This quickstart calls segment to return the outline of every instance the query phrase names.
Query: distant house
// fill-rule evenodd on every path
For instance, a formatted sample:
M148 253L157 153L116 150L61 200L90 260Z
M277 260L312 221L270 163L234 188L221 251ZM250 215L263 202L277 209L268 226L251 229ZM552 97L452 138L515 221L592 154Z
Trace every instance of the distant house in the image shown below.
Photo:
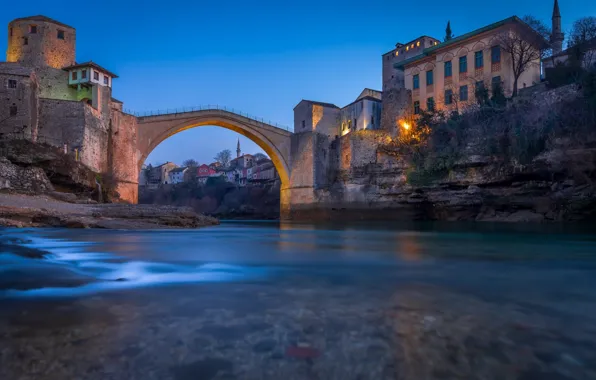
M147 171L147 185L154 185L151 187L155 187L155 185L165 184L169 184L169 172L177 167L177 165L171 162L167 162L155 167L150 167Z
M593 38L579 45L568 48L543 60L544 69L553 68L559 65L567 64L574 55L581 59L583 68L588 69L596 65L596 38Z
M253 165L254 159L253 155L249 154L244 154L230 161L230 167L233 168L245 168L249 167Z
M212 168L205 164L203 164L197 167L197 182L205 184L208 178L216 175L217 174L216 170Z
M169 173L169 183L172 184L176 184L181 183L185 181L185 175L188 170L188 167L180 167L172 169Z
M267 159L263 159L258 161L259 162L250 169L250 174L247 179L252 182L265 182L275 180L277 177L277 173L274 166L272 161Z

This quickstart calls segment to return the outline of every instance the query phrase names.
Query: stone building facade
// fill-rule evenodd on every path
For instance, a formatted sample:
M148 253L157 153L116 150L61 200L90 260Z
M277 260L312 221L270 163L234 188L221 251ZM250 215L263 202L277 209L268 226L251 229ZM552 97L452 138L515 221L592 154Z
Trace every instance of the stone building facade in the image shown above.
M512 57L504 49L500 40L504 35L515 34L536 43L546 45L545 41L525 23L514 16L436 45L424 49L416 56L395 64L396 69L404 71L405 89L412 91L412 103L413 113L418 114L420 110L436 108L440 109L459 110L468 104L476 102L475 95L477 89L482 86L492 92L497 84L502 88L507 97L513 93L514 79L511 61ZM530 63L517 81L520 89L540 83L540 59L538 55L534 62ZM536 45L536 50L544 47Z
M362 91L355 101L342 108L340 108L334 104L307 100L301 100L294 108L294 133L314 132L322 134L332 139L339 136L344 135L352 131L367 130L376 130L381 128L381 112L382 92L366 88Z
M76 64L76 29L42 15L14 19L8 26L8 45L5 62L0 62L0 138L22 138L59 147L95 171L108 175L117 190L127 194L120 194L123 199L137 200L136 188L137 168L131 168L129 162L136 162L136 118L122 112L122 102L111 97L112 81L117 76L92 61Z

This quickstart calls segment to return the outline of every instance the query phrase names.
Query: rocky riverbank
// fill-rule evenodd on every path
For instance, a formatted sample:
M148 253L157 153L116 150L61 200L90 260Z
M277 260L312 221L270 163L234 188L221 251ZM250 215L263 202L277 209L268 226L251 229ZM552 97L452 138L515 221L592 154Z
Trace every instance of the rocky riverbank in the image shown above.
M194 228L219 224L217 219L195 213L191 208L183 207L148 205L106 204L85 204L64 202L47 195L0 194L0 225L14 227L54 227L87 228L134 229L169 228Z

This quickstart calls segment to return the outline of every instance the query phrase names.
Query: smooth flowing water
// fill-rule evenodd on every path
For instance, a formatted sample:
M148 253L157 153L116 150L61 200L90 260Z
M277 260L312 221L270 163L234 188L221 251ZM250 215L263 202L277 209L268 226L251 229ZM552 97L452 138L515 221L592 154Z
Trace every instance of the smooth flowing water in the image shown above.
M478 224L358 225L349 226L284 224L265 222L242 222L195 230L123 231L50 229L0 229L0 379L353 379L596 379L596 235L589 229L538 226L527 227Z

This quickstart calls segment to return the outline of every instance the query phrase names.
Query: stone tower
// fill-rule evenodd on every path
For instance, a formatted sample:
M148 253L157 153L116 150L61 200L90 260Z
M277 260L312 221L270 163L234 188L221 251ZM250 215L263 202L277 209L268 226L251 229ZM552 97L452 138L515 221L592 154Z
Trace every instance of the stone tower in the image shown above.
M57 70L75 64L75 47L76 33L74 28L44 16L39 15L30 17L18 18L9 23L8 47L6 57L7 62L17 62L25 66L37 68L51 67Z
M556 54L562 51L563 47L564 35L562 31L561 24L561 16L558 3L558 0L554 0L554 5L552 17L552 33L550 41L552 46L553 54Z
M239 158L241 154L241 151L239 137L238 139L236 152L237 154L237 158Z

